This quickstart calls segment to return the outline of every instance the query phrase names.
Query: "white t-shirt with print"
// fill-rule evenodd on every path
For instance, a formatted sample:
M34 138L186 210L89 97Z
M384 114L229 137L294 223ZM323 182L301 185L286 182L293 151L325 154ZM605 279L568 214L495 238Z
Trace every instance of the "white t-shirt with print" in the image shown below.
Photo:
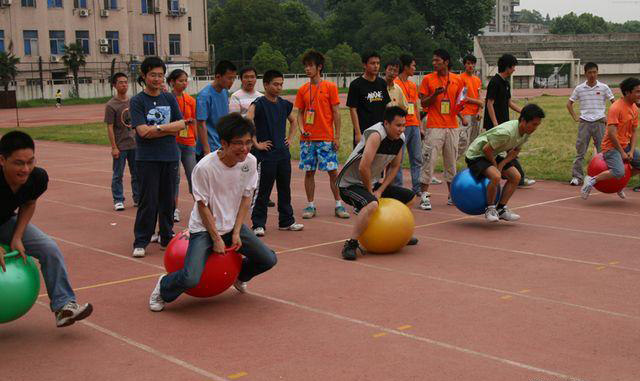
M251 93L246 92L241 88L233 93L230 98L229 103L229 112L239 112L244 118L248 111L249 107L254 100L263 95L263 94L258 91L255 91Z
M242 197L252 197L253 193L257 186L258 178L256 158L250 153L243 162L238 163L232 167L229 167L221 161L217 150L204 157L195 167L192 174L192 188L195 201L191 214L189 224L189 232L195 233L207 230L198 211L197 201L202 201L208 206L215 218L216 229L221 236L232 231L236 220Z

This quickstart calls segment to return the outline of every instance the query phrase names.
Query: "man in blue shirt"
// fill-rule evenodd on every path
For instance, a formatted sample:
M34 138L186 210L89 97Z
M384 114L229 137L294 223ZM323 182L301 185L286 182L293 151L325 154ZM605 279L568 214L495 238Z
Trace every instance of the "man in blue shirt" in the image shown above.
M197 97L196 116L198 123L198 140L196 148L196 157L198 161L203 157L221 147L219 136L216 130L216 125L219 119L229 113L229 96L228 89L230 89L235 79L237 68L231 61L223 60L216 65L214 73L214 81L201 90Z

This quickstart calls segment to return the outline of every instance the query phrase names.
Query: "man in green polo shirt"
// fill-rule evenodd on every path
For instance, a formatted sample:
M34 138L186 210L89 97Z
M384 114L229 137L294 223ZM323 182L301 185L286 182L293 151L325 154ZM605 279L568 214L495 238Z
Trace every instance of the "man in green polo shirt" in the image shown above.
M487 187L487 206L484 217L490 222L496 222L500 220L513 221L519 220L520 216L508 209L506 205L518 186L521 176L515 166L518 162L517 158L522 146L541 123L546 114L537 104L529 104L522 109L519 119L505 122L481 134L472 142L467 151L465 159L468 167L472 174L477 180L486 177L491 181ZM507 179L498 205L493 205L502 176Z

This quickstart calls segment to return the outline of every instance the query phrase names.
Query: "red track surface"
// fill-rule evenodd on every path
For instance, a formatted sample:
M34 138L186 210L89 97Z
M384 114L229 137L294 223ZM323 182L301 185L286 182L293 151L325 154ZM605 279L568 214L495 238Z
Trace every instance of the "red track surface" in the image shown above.
M148 311L148 297L162 269L162 253L156 244L149 245L147 257L141 260L130 258L135 209L113 212L110 191L111 166L108 148L85 145L37 142L38 163L49 171L50 187L38 204L34 223L56 239L65 254L72 282L80 300L93 302L96 311L90 318L69 328L57 329L45 294L25 317L0 327L0 352L2 356L1 380L297 380L402 380L473 381L640 380L640 312L638 236L640 197L630 192L624 201L613 195L593 194L588 201L579 200L577 188L547 181L517 192L511 206L523 216L521 222L488 224L481 218L465 216L446 204L445 186L432 186L434 211L414 210L420 244L391 256L368 255L350 263L339 258L352 221L333 218L326 176L318 176L317 197L319 216L309 221L298 217L304 201L301 171L294 169L293 198L298 221L306 223L304 232L281 232L276 229L277 217L272 208L265 241L278 252L279 263L274 269L250 282L248 295L241 295L232 289L213 299L196 299L184 295L159 314ZM185 219L192 205L183 182L180 208Z

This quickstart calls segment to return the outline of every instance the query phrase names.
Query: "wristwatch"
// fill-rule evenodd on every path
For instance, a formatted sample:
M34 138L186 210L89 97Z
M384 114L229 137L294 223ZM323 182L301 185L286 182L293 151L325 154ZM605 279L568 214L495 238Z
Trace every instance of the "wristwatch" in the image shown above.
M163 130L161 125L156 125L156 131L158 132L162 132Z

